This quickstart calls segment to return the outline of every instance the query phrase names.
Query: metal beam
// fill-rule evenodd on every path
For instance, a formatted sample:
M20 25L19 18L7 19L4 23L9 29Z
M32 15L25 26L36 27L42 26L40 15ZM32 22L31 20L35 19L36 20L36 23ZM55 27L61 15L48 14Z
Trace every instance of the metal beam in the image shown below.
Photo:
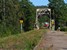
M36 9L36 26L38 30L39 28L39 24L38 19L38 15L46 14L46 11L49 11L50 19L50 30L51 28L51 9L49 8L40 8Z

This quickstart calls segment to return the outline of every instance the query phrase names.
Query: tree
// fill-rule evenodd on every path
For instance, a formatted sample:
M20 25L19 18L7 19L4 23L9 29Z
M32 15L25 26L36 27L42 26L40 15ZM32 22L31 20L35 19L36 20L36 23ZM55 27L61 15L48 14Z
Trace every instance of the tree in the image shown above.
M22 0L20 3L20 4L23 8L22 7L24 19L24 30L27 31L28 31L34 28L35 16L35 8L33 4L28 0Z
M23 25L24 27L25 32L26 31L33 29L33 25L35 21L34 22L35 15L34 17L35 11L34 12L35 9L32 3L28 0L21 0L19 3L19 0L6 0L8 1L4 0L0 0L0 33L4 34L9 34L7 35L11 34L15 34L20 32L20 25L19 20L23 15L24 21ZM23 5L27 5L25 7L25 9ZM5 15L4 16L4 14L5 14ZM28 30L26 30L26 29L27 29ZM1 35L2 34L0 34L0 35Z
M49 0L49 8L51 8L52 12L52 18L55 19L56 26L56 30L58 27L60 22L61 24L62 22L60 21L64 18L65 20L64 15L65 14L67 13L62 13L66 10L63 9L65 9L65 5L64 0Z
M19 19L18 21L19 17L19 15L18 17L16 12L18 12L20 8L20 6L18 0L14 1L16 0L6 0L8 1L4 0L1 0L0 3L1 7L0 8L0 25L1 29L0 27L0 33L4 34L2 33L8 34L6 33L10 34L13 34L20 31L18 31L19 29L19 21L18 23ZM2 31L1 32L1 30L2 30ZM9 32L10 32L11 33L9 33Z

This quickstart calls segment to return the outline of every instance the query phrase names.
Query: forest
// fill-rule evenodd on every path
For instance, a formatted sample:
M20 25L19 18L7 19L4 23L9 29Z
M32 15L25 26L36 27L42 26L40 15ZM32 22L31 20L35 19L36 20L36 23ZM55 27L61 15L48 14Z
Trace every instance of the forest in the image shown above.
M62 29L60 30L64 31L67 30L67 4L63 1L65 0L48 0L49 2L48 6L37 6L36 8L36 6L33 5L32 2L31 2L28 0L0 0L0 37L4 36L13 35L11 34L16 34L20 33L20 22L19 21L22 17L23 21L23 30L24 32L29 31L34 29L34 27L36 16L36 11L35 11L37 7L44 7L46 7L51 8L52 12L51 10L51 17L53 18L54 17L56 25L56 29L57 29L59 25Z

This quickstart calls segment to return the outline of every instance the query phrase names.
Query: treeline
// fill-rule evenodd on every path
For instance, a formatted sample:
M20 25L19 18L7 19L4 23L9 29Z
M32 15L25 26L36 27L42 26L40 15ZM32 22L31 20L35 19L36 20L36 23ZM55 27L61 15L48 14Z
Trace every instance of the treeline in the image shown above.
M51 8L52 12L51 10L51 15L53 19L55 19L56 30L58 27L62 27L60 28L65 27L67 26L67 4L63 1L65 0L48 0L49 2L48 7ZM63 30L64 30L64 29L63 28ZM66 28L66 30L67 30L67 29Z
M23 29L24 31L28 31L34 29L35 17L35 9L38 8L39 8L39 6L35 7L29 0L0 0L0 36L4 35L3 36L14 34L20 33L20 24L19 19L22 18L23 18ZM55 19L56 26L56 30L59 26L62 27L67 25L67 4L63 1L65 0L48 0L49 2L48 6L40 6L42 7L46 7L51 8L51 15L52 19Z
M28 0L0 0L0 36L4 35L3 36L14 34L20 33L20 24L19 19L22 18L23 18L23 29L24 31L28 31L33 29L34 25L33 25L35 21L34 18L35 20L35 8L33 4Z
M56 30L59 28L57 27L61 27L61 31L62 30L66 31L65 30L67 31L67 3L64 2L64 0L48 0L49 2L48 6L38 6L35 8L50 8L51 10L51 18L55 20L55 27L56 25L55 30ZM45 18L44 18L43 17L41 21L44 19L45 20ZM49 15L48 14L48 16L49 16ZM40 18L40 19L41 19L42 18ZM46 19L47 21L47 18Z

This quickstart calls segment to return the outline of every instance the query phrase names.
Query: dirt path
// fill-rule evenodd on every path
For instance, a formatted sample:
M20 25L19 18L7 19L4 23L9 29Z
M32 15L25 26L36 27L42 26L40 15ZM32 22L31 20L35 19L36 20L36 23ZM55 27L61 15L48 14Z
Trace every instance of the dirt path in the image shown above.
M41 39L39 43L34 49L35 50L67 50L67 34L65 34L65 32L56 31L52 32L53 31L48 31L48 32L45 37L45 34Z

